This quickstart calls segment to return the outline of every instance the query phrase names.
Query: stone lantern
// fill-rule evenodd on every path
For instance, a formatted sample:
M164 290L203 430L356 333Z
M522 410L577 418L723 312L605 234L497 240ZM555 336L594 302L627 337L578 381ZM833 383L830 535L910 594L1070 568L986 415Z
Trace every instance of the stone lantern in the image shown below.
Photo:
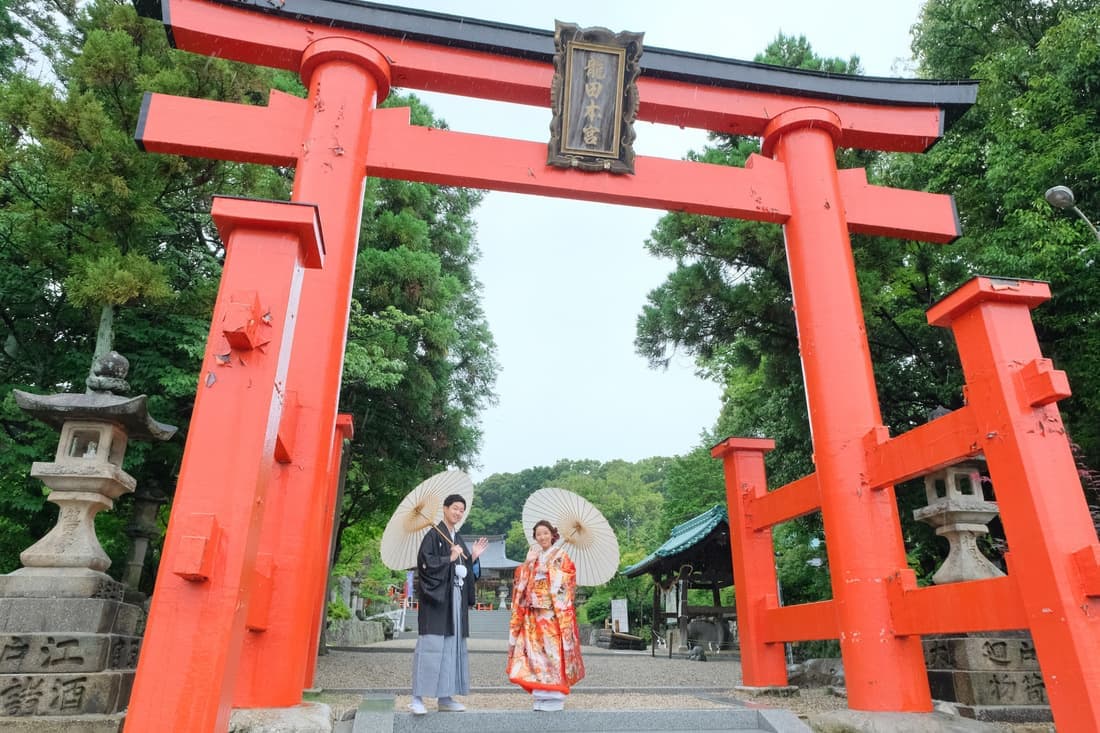
M156 523L157 515L160 506L167 503L168 497L156 487L138 486L134 495L131 521L124 531L131 540L131 549L127 560L124 581L130 592L136 597L144 597L138 591L150 543L160 535L160 530Z
M0 620L6 640L0 659L0 716L38 718L41 724L92 730L84 715L111 716L125 709L135 669L144 619L144 609L124 601L124 586L105 573L111 563L95 533L94 520L99 511L112 508L116 499L135 490L136 480L122 469L129 439L168 440L177 429L153 420L148 413L145 396L125 397L128 362L114 351L96 359L84 394L37 395L14 390L15 401L23 411L61 431L53 461L32 463L30 474L51 489L47 499L60 507L54 528L20 555L23 567L0 578Z
M945 538L949 544L948 556L932 578L935 584L941 584L995 577L1005 574L983 555L977 545L977 537L988 533L987 524L999 514L996 502L985 501L981 486L981 471L985 462L966 461L927 475L924 480L928 506L913 511L914 518L935 528L936 534Z
M364 578L362 572L356 572L350 580L351 593L349 607L353 619L360 618L361 620L364 609L364 600L361 594L361 589Z
M1001 631L925 636L922 640L930 689L933 699L949 703L961 716L984 721L1047 722L1051 720L1051 712L1033 643L1028 632ZM1003 572L983 555L977 545L978 537L988 533L987 524L998 515L997 503L984 500L981 482L985 461L971 460L944 468L925 477L925 487L928 505L914 511L914 518L933 526L949 543L948 556L932 578L935 584L975 581L1003 576Z

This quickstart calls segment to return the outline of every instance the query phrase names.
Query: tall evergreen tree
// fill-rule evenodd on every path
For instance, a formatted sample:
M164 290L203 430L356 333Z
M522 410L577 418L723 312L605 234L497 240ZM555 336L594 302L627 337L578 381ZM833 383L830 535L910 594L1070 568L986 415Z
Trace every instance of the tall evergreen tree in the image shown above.
M1100 118L1100 8L1090 0L1062 0L1017 2L929 0L915 31L913 46L921 74L930 77L974 77L982 80L977 104L927 155L895 160L886 172L888 181L903 187L925 187L955 195L965 236L928 260L927 278L940 296L976 273L1050 281L1053 299L1032 312L1042 349L1069 377L1074 396L1060 403L1071 438L1082 446L1082 459L1090 466L1100 465L1100 424L1093 418L1100 406L1100 375L1093 366L1100 357L1100 281L1096 270L1100 243L1082 220L1050 207L1042 198L1047 187L1062 183L1074 189L1081 210L1100 218L1100 145L1096 134Z
M1055 299L1033 312L1043 351L1068 372L1075 396L1061 403L1072 438L1082 446L1082 472L1100 460L1100 426L1092 419L1100 393L1096 328L1100 282L1093 272L1099 244L1083 222L1044 203L1044 188L1061 182L1074 188L1083 211L1100 213L1100 194L1095 185L1100 149L1095 143L1100 90L1100 9L1091 0L1063 0L1005 3L994 0L930 0L914 33L914 49L923 77L983 79L977 105L952 126L945 138L924 155L879 155L839 150L839 167L866 166L872 181L886 185L954 194L963 226L964 238L949 246L854 235L853 250L883 417L896 434L925 422L931 409L962 405L961 372L950 333L927 325L926 309L977 273L1050 280ZM675 259L679 267L651 297L639 321L637 347L657 364L673 349L685 349L727 384L725 407L715 433L775 437L778 449L768 456L770 484L779 484L809 472L809 441L782 245L776 227L671 214L662 219L649 244L654 253ZM921 501L919 493L900 487L898 494L905 538L920 572L932 571L937 553L927 528L909 521L911 504ZM716 138L700 159L740 165L757 144L753 140ZM782 38L757 60L801 64L806 55L778 52L791 44ZM852 72L858 68L833 66L833 70Z
M722 410L710 444L730 435L769 437L777 446L766 458L770 486L777 486L813 472L812 449L789 277L781 229L775 225L673 213L662 218L647 245L652 253L673 259L678 265L663 285L653 292L638 322L637 348L657 365L677 348L695 355L701 369L726 383ZM948 347L943 335L927 328L923 313L936 296L912 267L931 255L929 245L856 235L852 244L883 416L896 433L926 421L928 412L957 392L958 373L942 355ZM669 527L725 500L719 464L709 459L709 444L674 464L669 497L683 497L665 505L665 524ZM780 561L780 571L792 574L784 580L806 590L791 597L809 601L824 588L824 568L806 569L803 556L824 539L818 514L777 527L777 552L801 556L799 563ZM820 59L805 39L780 36L755 61L810 70L860 74L859 59ZM711 145L695 158L712 163L743 166L749 155L760 150L758 139L714 135ZM838 168L866 167L872 180L880 179L885 157L873 152L844 149L837 153ZM912 528L914 542L930 542L922 527ZM917 500L913 493L899 492L904 506Z
M61 3L54 9L67 11L56 25L40 28L19 67L0 87L0 336L0 392L4 397L0 415L0 503L5 524L0 559L4 570L17 565L16 553L43 532L54 512L43 508L43 486L27 476L30 461L50 456L57 436L17 410L10 397L12 387L38 392L83 391L103 314L116 336L114 346L131 360L130 382L134 393L149 394L151 412L163 421L186 427L222 251L207 215L211 195L217 191L273 195L288 188L280 175L260 168L141 154L132 139L144 90L195 95L212 94L238 102L269 86L270 73L171 51L160 25L138 18L130 6L114 2L97 2L78 11ZM170 486L181 443L131 447L126 467L140 482ZM127 543L104 538L118 568ZM100 524L124 523L128 505L124 501L115 515L101 515Z
M12 73L0 86L0 396L0 572L17 567L17 554L47 529L54 511L43 502L43 486L27 476L30 462L51 456L57 435L20 413L9 396L13 387L36 392L82 391L103 314L114 333L114 347L131 360L131 391L150 395L150 410L159 420L181 426L181 437L165 445L131 445L125 468L142 484L172 492L225 250L209 218L211 196L221 194L286 199L293 171L139 152L132 138L144 91L251 104L263 104L270 88L305 94L292 75L171 50L161 24L138 17L128 2L98 0L79 9L58 2L64 23L39 28ZM345 521L385 509L388 498L445 465L465 465L477 451L477 410L490 398L495 368L492 340L480 309L478 286L469 269L477 256L470 215L479 193L397 182L372 182L366 207L341 408L361 419L353 449ZM129 506L125 498L115 512L100 515L105 545L118 570L127 545L121 530ZM432 123L429 112L413 100L417 121Z

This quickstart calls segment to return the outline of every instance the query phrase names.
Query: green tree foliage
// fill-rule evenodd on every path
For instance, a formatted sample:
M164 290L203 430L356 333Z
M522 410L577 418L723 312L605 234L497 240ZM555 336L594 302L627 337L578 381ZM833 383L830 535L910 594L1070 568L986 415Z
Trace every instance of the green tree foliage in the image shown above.
M126 468L139 482L172 493L225 251L209 218L211 196L221 194L286 199L293 171L139 152L132 140L144 91L249 104L264 104L270 88L305 94L291 74L170 50L161 24L137 17L129 2L98 0L79 9L56 2L59 17L27 0L11 0L59 23L37 23L31 38L39 74L13 73L0 83L0 396L0 571L17 567L17 553L48 529L55 512L43 502L43 485L27 476L31 462L52 456L57 435L18 412L9 396L13 387L35 392L83 391L103 308L113 313L114 347L131 360L131 392L149 394L152 415L182 428L180 437L164 445L130 444ZM471 268L478 255L470 213L481 197L478 192L391 181L369 182L340 407L357 418L341 527L392 509L397 497L442 467L466 465L477 452L477 412L490 397L496 365ZM129 516L125 497L111 516L101 515L104 542L119 570L128 543L119 531ZM388 103L412 105L416 124L436 124L427 109L413 98L395 98ZM24 57L14 67L28 69L33 65Z
M506 557L522 562L531 546L532 539L529 533L525 532L521 522L517 520L512 523L505 536L505 551Z
M667 474L666 488L666 500L662 509L660 527L661 538L656 547L667 538L673 528L717 505L726 505L722 463L711 457L709 446L701 446L687 454L671 460Z
M26 32L15 20L11 0L0 0L0 71L9 73L16 60L22 54L21 36L25 36Z
M63 48L72 42L72 19L76 14L76 2L72 0L50 0L46 3L39 0L0 0L0 73L0 78L7 79L10 73L19 72L35 78L41 78L58 75L53 65L60 55Z
M660 512L664 499L664 484L668 461L662 458L652 458L633 463L618 460L604 463L594 470L566 474L559 479L560 487L584 497L598 508L618 535L621 553L625 553L624 563L629 561L632 554L638 555L638 559L665 539L660 532Z
M664 540L660 524L670 458L652 458L632 463L624 461L562 460L549 467L537 467L514 474L493 474L477 485L473 505L463 531L468 536L487 534L505 534L508 538L506 548L513 559L521 560L532 540L523 535L521 523L523 506L527 498L538 489L552 486L568 490L588 500L601 512L617 535L624 564L634 555L639 559Z
M389 592L391 588L396 588L395 595L400 593L405 583L405 572L389 570L381 561L379 548L382 531L380 527L360 523L345 530L342 539L342 550L332 569L332 575L352 578L358 576L360 580L359 595L364 599L368 614L372 612L370 607L394 602Z
M923 77L983 79L977 103L927 155L888 155L838 150L839 167L865 167L873 183L954 194L963 226L964 238L948 246L861 236L852 237L858 279L883 417L895 435L925 422L936 407L960 407L962 378L950 333L927 325L926 309L977 273L1051 281L1054 299L1033 312L1043 352L1069 373L1075 396L1061 403L1070 431L1082 449L1079 464L1085 476L1100 457L1100 427L1093 418L1100 395L1096 328L1100 282L1093 272L1099 244L1084 223L1067 213L1052 210L1041 198L1046 187L1060 182L1073 187L1083 211L1100 213L1100 192L1095 185L1100 147L1094 144L1100 107L1100 9L1090 0L1004 3L993 0L929 0L914 34L914 47ZM726 383L724 408L714 434L774 437L777 448L767 456L770 486L778 486L812 471L811 449L782 242L777 227L678 214L664 216L647 244L654 254L672 259L678 267L653 294L638 321L637 350L659 365L676 349L695 355L701 369ZM817 516L781 525L776 534L781 579L794 595L810 600L827 590L805 555L824 539ZM928 528L911 520L911 510L924 501L917 482L898 488L899 510L911 562L922 576L932 572L945 547ZM850 73L859 72L856 63L815 61L812 53L781 37L758 61ZM739 166L758 148L756 140L718 136L696 159ZM666 523L670 526L703 507L689 488L671 490L684 498L666 503ZM699 495L717 494L700 457Z
M140 153L132 139L144 90L246 101L269 85L270 72L171 51L161 25L137 17L130 5L105 0L76 9L61 3L46 8L22 2L23 18L40 18L32 35L33 64L25 57L17 67L36 71L10 74L0 86L0 383L4 400L0 415L0 505L6 526L0 564L7 571L17 565L17 554L50 525L55 511L43 504L43 485L27 476L30 462L52 456L57 434L32 422L9 399L12 387L35 392L83 391L103 306L118 307L115 347L132 361L129 379L133 392L149 394L151 412L163 421L186 427L223 252L206 214L214 192L275 196L288 188L279 173L258 168ZM131 445L125 468L144 486L156 484L170 491L183 441L161 446ZM126 520L129 504L124 500L114 516L99 518L116 569L120 568L128 542L114 537L110 528Z
M478 484L475 491L474 502L465 525L465 532L470 535L503 534L510 532L512 525L520 521L523 504L530 495L540 488L554 485L561 472L556 469L560 462L554 467L533 467L517 473L492 474Z
M1043 353L1068 373L1074 395L1059 404L1072 437L1081 446L1084 463L1100 465L1100 424L1093 418L1100 403L1100 376L1094 366L1100 356L1100 336L1096 327L1100 311L1100 282L1095 273L1100 245L1085 223L1068 212L1054 210L1042 199L1046 187L1061 183L1073 188L1080 208L1095 220L1100 214L1100 147L1097 135L1100 105L1100 7L1088 0L1060 0L1011 3L929 0L915 32L913 46L922 75L930 77L972 77L982 79L977 105L926 155L894 160L885 174L892 184L946 192L955 195L964 229L962 240L930 257L924 274L937 297L976 273L1050 281L1053 298L1032 312Z
M480 285L472 271L480 252L475 244L472 212L483 196L480 191L372 178L368 185L355 282L340 409L355 416L355 435L340 527L364 521L383 524L402 496L427 477L450 466L466 468L476 454L480 436L478 413L491 401L497 366L494 343L480 304ZM385 106L410 106L413 124L444 127L415 96L389 98Z

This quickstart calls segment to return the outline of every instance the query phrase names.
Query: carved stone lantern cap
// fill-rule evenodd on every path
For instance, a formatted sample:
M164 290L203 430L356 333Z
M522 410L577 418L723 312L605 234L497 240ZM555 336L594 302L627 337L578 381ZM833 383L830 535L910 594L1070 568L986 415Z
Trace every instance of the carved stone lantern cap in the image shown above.
M129 384L125 381L129 368L129 361L117 351L112 350L96 356L93 360L91 373L86 380L86 394L63 393L48 395L37 395L19 390L13 390L17 405L25 412L60 431L66 423L79 420L112 423L122 428L127 434L129 439L166 441L173 437L178 428L154 420L148 412L146 395L128 398Z
M178 429L174 426L158 422L149 415L146 395L123 397L112 393L92 392L84 394L64 393L48 395L38 395L18 390L12 390L16 403L23 411L60 431L66 422L80 420L115 423L124 428L130 439L166 441L172 438Z
M94 420L101 423L114 423L124 428L132 440L167 440L176 434L176 426L157 422L150 416L145 394L134 397L121 397L115 394L96 392L88 394L33 394L19 390L11 390L15 397L15 402L23 412L58 430L71 420Z

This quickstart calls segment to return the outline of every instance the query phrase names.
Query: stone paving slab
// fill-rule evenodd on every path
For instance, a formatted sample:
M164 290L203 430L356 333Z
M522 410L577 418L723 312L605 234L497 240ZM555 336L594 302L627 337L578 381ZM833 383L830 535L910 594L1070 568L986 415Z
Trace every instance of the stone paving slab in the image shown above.
M410 713L396 713L392 715L392 733L514 733L518 731L539 731L543 733L611 733L630 731L649 733L679 731L743 731L753 733L809 733L810 729L795 717L782 715L782 711L762 711L743 709L728 708L717 710L649 710L645 711L611 710L606 711L572 710L550 713L530 711L499 711L488 710L459 713L444 713L432 712L423 716L415 716ZM363 716L371 721L359 727L360 715L356 715L356 733L390 733L381 717Z

